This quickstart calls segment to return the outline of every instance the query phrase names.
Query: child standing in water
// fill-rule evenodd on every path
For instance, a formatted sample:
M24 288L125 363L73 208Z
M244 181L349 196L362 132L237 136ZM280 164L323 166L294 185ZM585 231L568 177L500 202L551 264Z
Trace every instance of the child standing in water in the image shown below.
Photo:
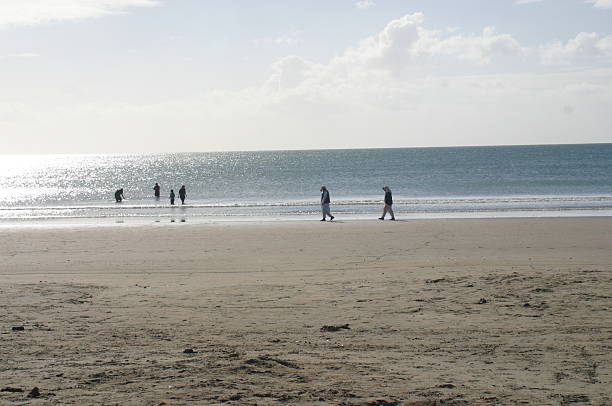
M170 204L174 206L175 194L173 190L172 188L170 191Z

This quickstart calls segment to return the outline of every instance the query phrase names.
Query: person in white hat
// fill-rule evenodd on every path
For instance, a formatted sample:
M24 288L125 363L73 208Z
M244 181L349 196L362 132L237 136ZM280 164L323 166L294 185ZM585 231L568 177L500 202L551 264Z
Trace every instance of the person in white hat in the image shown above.
M335 217L331 214L330 207L330 198L329 193L326 187L327 186L322 186L320 190L322 192L321 199L321 206L323 217L321 221L326 221L326 216L329 216L331 222L334 218Z

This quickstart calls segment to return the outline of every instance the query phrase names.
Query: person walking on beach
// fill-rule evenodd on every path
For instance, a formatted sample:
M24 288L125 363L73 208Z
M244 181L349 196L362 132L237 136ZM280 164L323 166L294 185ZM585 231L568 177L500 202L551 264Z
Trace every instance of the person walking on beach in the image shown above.
M172 188L170 191L170 204L173 205L174 205L175 198L175 194Z
M161 197L160 196L160 187L158 183L155 183L155 186L153 188L154 192L154 196L157 198Z
M184 203L186 196L186 190L185 185L181 185L183 186L179 189L179 196L181 200L181 204L185 204Z
M329 216L331 222L334 218L335 217L331 214L330 207L330 196L326 186L321 186L320 192L321 191L322 192L321 199L321 206L323 217L321 221L326 221L326 216Z
M123 188L116 190L114 195L117 203L122 202L123 198L124 200L123 192Z
M394 213L392 209L393 202L392 198L392 194L391 190L388 186L384 186L383 189L385 191L383 215L379 219L379 220L383 220L388 212L391 216L391 220L395 221Z

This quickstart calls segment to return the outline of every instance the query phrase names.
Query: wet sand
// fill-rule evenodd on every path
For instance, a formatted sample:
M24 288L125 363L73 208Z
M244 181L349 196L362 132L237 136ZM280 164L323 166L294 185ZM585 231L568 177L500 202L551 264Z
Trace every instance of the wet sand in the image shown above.
M576 218L568 219L521 219L453 220L249 223L120 225L100 227L17 227L0 230L0 404L65 405L279 405L610 405L612 381L612 218ZM32 387L39 387L40 397L27 397Z

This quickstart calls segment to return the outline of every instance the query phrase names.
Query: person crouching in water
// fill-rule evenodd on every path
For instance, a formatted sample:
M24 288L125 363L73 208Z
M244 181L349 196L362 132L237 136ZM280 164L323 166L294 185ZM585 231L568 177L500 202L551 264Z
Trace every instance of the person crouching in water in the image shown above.
M123 198L124 200L123 192L123 188L116 190L115 194L114 195L117 203L122 202Z
M395 220L394 213L392 209L393 202L392 197L392 193L389 187L384 185L383 189L385 192L384 203L384 208L382 217L379 218L379 220L384 220L385 216L386 216L387 212L391 215L391 220Z
M322 192L321 199L321 206L323 217L321 221L326 221L326 216L330 216L330 221L334 219L334 217L331 213L330 208L330 198L329 193L326 187L327 186L322 186L320 190Z
M170 204L174 206L175 194L173 190L172 188L170 191Z

